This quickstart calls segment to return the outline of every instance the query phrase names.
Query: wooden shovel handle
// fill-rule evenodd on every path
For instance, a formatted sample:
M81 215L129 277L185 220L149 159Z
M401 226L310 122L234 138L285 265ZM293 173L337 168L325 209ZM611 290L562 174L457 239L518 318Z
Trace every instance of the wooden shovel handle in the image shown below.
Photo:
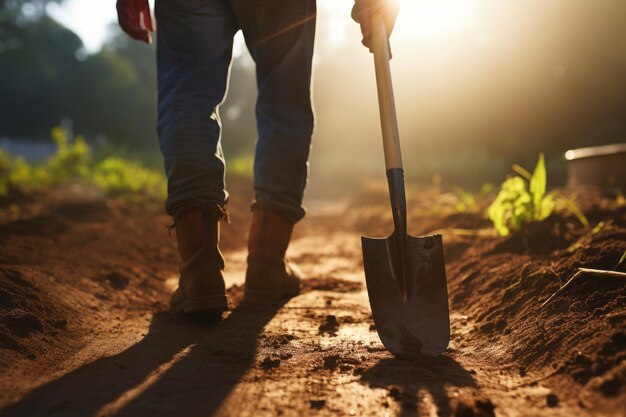
M371 17L372 31L372 48L374 55L379 105L386 169L388 171L392 169L403 169L399 137L399 133L391 75L389 63L390 55L389 44L385 22L381 14L377 13Z

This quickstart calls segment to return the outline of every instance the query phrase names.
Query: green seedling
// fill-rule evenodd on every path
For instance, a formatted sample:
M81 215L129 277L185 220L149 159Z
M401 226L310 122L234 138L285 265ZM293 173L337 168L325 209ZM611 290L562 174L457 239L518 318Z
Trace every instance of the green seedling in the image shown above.
M553 212L555 205L553 196L546 193L547 176L544 155L540 154L532 175L521 167L516 165L514 169L521 176L515 176L504 181L495 200L487 209L487 215L499 235L504 236L521 231L525 224L544 220Z
M474 194L465 190L460 187L455 187L453 191L457 201L454 206L454 211L459 213L466 212L478 212L486 198L493 188L492 184L487 183L482 186L478 193Z
M626 252L625 250L620 259L614 268L614 270L617 270L626 259Z
M567 248L567 252L572 253L580 248L589 244L592 240L593 236L600 232L604 228L613 223L610 220L606 222L603 221L599 222L596 226L592 228L575 242Z
M472 194L464 190L460 187L455 187L454 193L458 200L454 207L454 211L461 213L461 212L476 211L477 205L476 197Z
M557 211L566 210L572 213L583 226L586 230L590 228L590 224L587 218L577 205L575 203L573 199L565 197L560 196L555 198L556 208L557 206Z

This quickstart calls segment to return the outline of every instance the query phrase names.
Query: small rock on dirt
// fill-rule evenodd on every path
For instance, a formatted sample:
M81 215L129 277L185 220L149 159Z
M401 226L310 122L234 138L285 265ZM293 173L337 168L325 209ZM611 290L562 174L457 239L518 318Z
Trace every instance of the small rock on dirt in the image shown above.
M331 355L324 357L323 367L324 369L333 370L337 368L338 366L339 361L340 357L339 355Z
M316 409L318 410L323 408L325 404L325 400L321 399L317 400L310 400L310 408L312 409Z
M549 394L548 394L546 398L546 402L547 406L552 408L557 407L559 403L559 399L558 398L555 394L551 393Z
M124 289L129 285L130 279L126 276L118 272L112 272L107 274L103 277L104 281L108 282L111 287L116 290L120 290Z

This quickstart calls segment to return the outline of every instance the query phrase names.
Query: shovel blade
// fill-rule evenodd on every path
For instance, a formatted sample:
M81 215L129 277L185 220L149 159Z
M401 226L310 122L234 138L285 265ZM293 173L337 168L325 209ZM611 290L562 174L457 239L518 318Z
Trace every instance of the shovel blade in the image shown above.
M362 245L365 275L373 318L380 338L384 346L394 355L398 357L437 356L444 352L448 345L450 337L450 326L446 276L441 235L418 237L406 236L406 265L404 272L407 286L403 286L402 277L398 276L400 269L393 266L397 256L396 237L394 232L389 238L372 238L362 237ZM402 288L408 289L404 295Z

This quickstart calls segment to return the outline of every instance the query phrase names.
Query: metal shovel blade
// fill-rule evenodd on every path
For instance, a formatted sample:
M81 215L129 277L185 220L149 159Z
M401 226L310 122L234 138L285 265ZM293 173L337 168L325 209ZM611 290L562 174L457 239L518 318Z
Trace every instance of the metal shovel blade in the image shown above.
M383 345L396 357L437 356L444 352L448 345L450 337L449 311L442 239L440 235L413 237L406 234L406 244L398 245L397 231L388 238L372 238L362 237L362 245L365 275L374 322ZM405 246L406 254L403 267L398 267L398 246Z

